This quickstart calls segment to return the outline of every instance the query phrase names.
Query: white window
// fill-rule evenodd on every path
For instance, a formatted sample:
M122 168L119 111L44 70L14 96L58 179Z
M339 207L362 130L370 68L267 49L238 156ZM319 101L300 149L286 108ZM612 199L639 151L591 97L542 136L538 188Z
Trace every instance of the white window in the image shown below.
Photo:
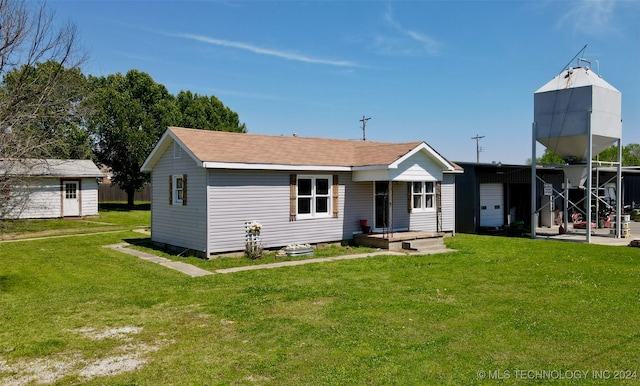
M177 204L183 204L184 192L184 180L182 175L178 176L174 176L173 187L174 192L173 193L174 203Z
M332 176L304 176L302 175L297 177L297 219L309 218L330 217L331 199Z
M419 212L420 211L424 211L433 210L435 207L435 182L417 181L412 183L412 198L411 202L413 211Z

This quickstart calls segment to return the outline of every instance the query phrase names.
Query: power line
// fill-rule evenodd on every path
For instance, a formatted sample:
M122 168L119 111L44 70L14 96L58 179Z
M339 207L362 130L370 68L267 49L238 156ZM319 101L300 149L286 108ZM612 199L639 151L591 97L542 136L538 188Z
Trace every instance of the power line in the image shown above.
M477 134L476 136L471 138L472 139L476 140L476 143L477 163L480 163L480 153L481 149L479 146L479 140L485 137L486 136L480 136Z

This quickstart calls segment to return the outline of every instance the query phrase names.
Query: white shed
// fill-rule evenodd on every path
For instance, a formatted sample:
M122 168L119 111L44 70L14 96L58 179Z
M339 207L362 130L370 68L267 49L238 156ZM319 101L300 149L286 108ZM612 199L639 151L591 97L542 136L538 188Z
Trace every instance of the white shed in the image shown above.
M90 160L64 159L16 159L14 160L0 160L1 198L5 201L0 208L0 217L7 219L77 217L98 215L98 179L102 174L95 164Z

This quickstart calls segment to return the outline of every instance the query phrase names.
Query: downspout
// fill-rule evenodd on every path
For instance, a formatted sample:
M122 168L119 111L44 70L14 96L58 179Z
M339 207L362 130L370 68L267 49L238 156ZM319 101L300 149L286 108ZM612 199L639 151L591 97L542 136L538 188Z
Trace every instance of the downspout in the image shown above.
M390 213L389 211L388 223L389 221L388 228L390 233L389 237L392 237L393 233L393 181L389 181L389 209Z
M442 231L441 220L442 211L441 210L441 184L440 180L435 182L436 196L436 203L435 201L436 209L436 232L440 232Z
M210 259L210 252L211 248L210 243L211 225L209 219L209 213L211 209L210 206L211 202L210 198L209 177L209 169L205 168L205 187L206 191L205 195L206 199L205 209L206 227L206 242L205 253L206 259Z

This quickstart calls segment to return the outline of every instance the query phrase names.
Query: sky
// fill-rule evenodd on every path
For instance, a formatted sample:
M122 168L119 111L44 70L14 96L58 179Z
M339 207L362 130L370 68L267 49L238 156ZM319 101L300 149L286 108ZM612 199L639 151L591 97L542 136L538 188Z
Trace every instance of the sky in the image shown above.
M586 44L582 57L590 59L594 70L622 93L623 145L640 142L640 1L593 0L589 1L357 1L353 0L313 1L78 1L48 0L48 5L58 23L74 22L78 28L81 46L88 52L88 59L81 69L87 75L105 76L134 69L145 72L175 95L182 90L218 98L237 114L249 133L362 140L362 119L366 117L366 140L390 142L424 141L449 160L461 162L476 162L476 136L480 136L480 162L523 165L532 155L533 94L562 71ZM541 157L544 147L537 145L537 155Z

